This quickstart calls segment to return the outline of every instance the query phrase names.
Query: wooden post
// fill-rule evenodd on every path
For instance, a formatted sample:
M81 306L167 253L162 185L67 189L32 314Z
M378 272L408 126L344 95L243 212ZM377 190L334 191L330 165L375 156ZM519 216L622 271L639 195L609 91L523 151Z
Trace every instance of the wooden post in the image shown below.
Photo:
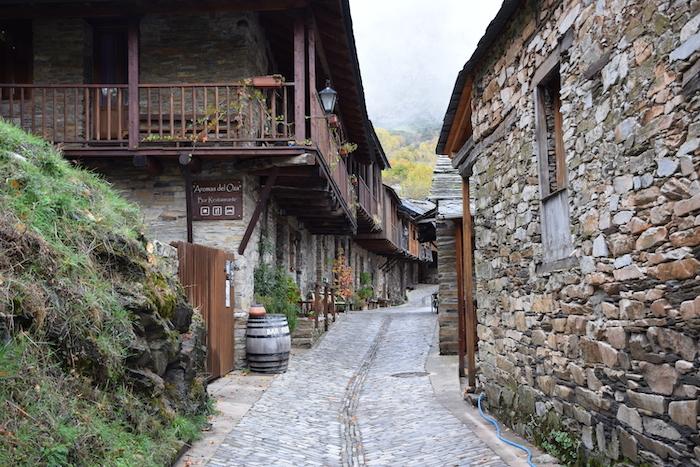
M323 308L324 316L324 331L328 331L329 326L328 321L328 309L329 305L328 303L330 295L329 292L329 288L328 286L324 286L324 304Z
M468 375L468 385L471 390L475 389L476 385L475 379L476 373L475 355L477 343L477 334L476 332L477 322L474 305L473 284L473 250L472 235L473 231L472 218L470 207L469 186L468 174L463 180L462 187L463 213L463 224L462 231L463 239L462 243L463 249L463 285L465 306L466 330L466 360Z
M318 106L313 104L310 100L317 99L316 94L316 43L315 32L309 23L307 28L308 54L308 87L310 123L309 127L310 129L310 138L315 141L318 136L315 134L314 129L318 129L321 122L317 120L323 117L323 115L318 115L317 112Z
M294 123L295 133L295 139L298 144L302 144L306 138L305 103L306 99L305 42L305 24L304 19L301 15L295 18L294 27L294 50L293 54L294 58L294 111L295 119Z
M455 223L455 262L457 281L457 292L458 336L458 353L459 367L458 369L460 378L464 376L466 345L466 326L464 292L463 257L463 244L462 223Z
M238 250L239 255L243 255L255 227L262 211L266 204L276 180L279 169L275 169L273 173L268 176L267 180L250 220L240 244Z
M315 283L314 290L313 314L314 316L314 328L317 329L319 328L318 318L320 310L321 298L321 289L319 283Z
M336 314L337 312L335 302L335 288L331 288L331 298L330 302L332 317L334 323L336 320Z
M181 154L178 161L185 180L186 202L186 218L187 240L188 243L193 243L193 224L192 207L193 203L192 196L192 176L189 164L191 163L191 158L189 154ZM131 139L131 131L129 136Z
M128 134L129 148L133 150L138 147L139 133L139 91L138 87L139 83L139 20L136 18L130 18L128 26L127 48L128 60Z

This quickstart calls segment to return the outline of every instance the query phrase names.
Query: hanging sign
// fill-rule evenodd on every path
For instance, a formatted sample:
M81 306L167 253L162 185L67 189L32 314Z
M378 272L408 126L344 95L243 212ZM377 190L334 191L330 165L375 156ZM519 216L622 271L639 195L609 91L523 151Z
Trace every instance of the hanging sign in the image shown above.
M243 216L242 181L237 179L232 180L192 180L192 219L196 221L219 220L240 220Z

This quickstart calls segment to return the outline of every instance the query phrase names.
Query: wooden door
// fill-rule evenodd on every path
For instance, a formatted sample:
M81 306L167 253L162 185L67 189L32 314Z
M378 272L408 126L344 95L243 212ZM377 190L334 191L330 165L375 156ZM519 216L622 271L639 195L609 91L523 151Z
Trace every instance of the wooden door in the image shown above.
M126 23L118 21L103 22L93 23L93 66L92 75L94 84L114 85L119 84L128 84L128 29ZM127 94L113 87L107 86L98 90L98 97L94 99L94 108L93 113L99 113L98 118L93 117L93 139L124 139L127 129ZM125 134L119 134L119 128Z
M182 242L177 242L180 281L185 289L190 303L199 309L205 322L207 334L207 370L214 379L233 371L234 351L234 308L233 267L234 255L223 250Z

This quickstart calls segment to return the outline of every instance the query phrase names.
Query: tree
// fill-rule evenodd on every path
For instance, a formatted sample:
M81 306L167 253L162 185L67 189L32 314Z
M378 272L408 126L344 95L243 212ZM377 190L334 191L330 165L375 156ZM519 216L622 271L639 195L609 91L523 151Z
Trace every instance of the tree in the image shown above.
M377 127L376 132L391 164L392 168L384 172L384 181L396 189L400 195L407 198L422 199L428 196L432 180L432 173L436 159L434 151L437 141L436 130L426 128L415 130L390 130Z

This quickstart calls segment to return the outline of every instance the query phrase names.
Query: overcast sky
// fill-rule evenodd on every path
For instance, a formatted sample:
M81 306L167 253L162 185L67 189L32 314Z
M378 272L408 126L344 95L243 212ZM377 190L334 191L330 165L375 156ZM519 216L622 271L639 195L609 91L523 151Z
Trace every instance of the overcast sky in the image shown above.
M473 51L489 23L499 9L501 1L495 0L350 0L354 29L369 115L375 125L396 129L429 124L441 124L457 74Z

